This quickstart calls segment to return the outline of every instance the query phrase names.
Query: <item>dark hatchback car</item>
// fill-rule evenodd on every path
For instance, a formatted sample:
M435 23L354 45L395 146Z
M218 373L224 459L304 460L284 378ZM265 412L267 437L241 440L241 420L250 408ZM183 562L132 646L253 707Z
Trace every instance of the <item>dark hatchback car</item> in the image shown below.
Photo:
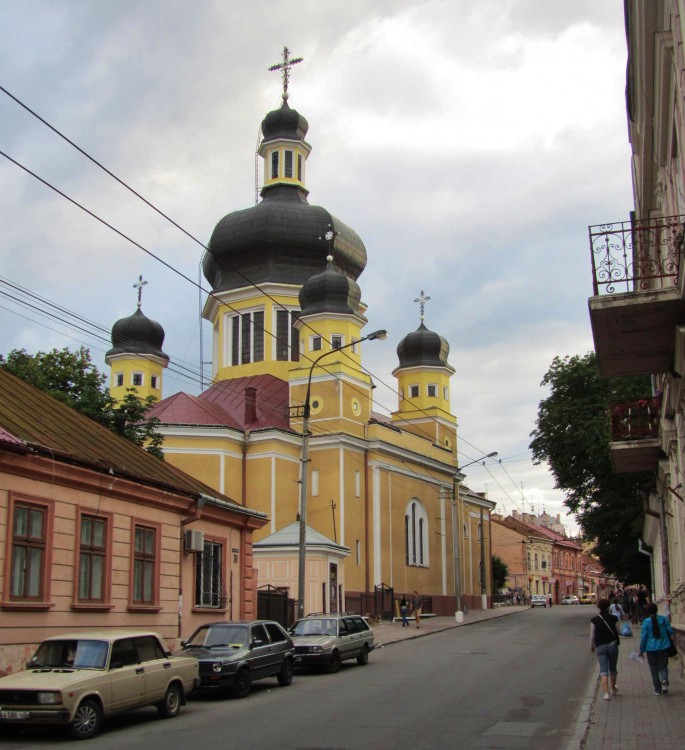
M248 696L253 681L269 677L276 677L280 686L288 686L292 683L294 660L294 645L289 635L277 622L262 620L249 621L209 623L198 628L188 640L182 642L183 654L197 658L199 665L200 688L229 690L234 697L242 698Z

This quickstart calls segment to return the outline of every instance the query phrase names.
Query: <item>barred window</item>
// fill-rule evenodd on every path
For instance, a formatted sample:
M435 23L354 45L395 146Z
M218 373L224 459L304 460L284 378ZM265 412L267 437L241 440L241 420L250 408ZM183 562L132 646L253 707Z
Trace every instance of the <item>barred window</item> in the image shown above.
M226 595L223 580L223 544L205 540L203 552L196 555L195 595L195 607L222 608L226 606Z

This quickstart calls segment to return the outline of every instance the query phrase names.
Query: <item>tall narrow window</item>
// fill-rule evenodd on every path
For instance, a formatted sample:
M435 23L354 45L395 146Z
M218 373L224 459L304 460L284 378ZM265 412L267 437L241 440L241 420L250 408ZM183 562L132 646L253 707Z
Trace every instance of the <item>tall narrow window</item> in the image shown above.
M157 556L157 532L154 528L136 525L134 532L134 551L132 600L134 604L143 604L150 605L155 603L155 587Z
M299 355L298 334L293 324L297 317L297 313L286 310L276 310L276 357L277 361L299 361Z
M223 580L223 547L220 543L205 541L203 552L196 555L195 598L195 607L222 608L226 606L226 597Z
M271 178L274 179L278 178L279 166L279 155L278 151L274 151L271 155Z
M122 372L118 372L115 376L115 383L116 387L123 387L124 383L124 373Z
M12 525L12 542L10 580L10 598L16 600L41 601L44 597L46 570L47 522L48 508L45 506L19 502L14 505Z
M409 386L409 392L410 398L418 398L419 396L419 385L417 384L413 384Z
M311 351L320 351L322 348L322 340L321 336L316 335L310 337L311 345Z
M297 159L297 179L302 182L302 174L303 176L302 167L302 156L298 154Z
M332 349L337 350L342 348L343 344L343 335L333 334L331 337L331 341Z
M436 398L438 394L438 386L435 384L428 384L427 389L427 393L428 397L432 398Z
M233 366L240 364L239 356L240 348L240 316L236 316L232 318L231 325L232 340L231 341L231 363Z
M405 514L405 561L408 566L428 566L429 562L428 531L428 518L424 507L418 500L414 499L408 504Z
M293 152L287 149L284 153L284 176L287 178L293 178Z
M107 519L84 515L81 518L79 550L78 599L83 602L104 602L105 594L104 587L105 581L106 563Z

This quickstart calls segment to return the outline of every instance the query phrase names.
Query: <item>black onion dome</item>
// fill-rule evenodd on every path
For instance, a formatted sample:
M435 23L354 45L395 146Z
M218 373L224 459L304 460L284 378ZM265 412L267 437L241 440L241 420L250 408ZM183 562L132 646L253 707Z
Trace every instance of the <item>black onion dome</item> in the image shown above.
M266 142L282 138L294 140L303 140L308 130L309 125L306 119L295 110L290 108L286 100L284 100L280 108L268 113L262 122L261 127L264 142Z
M449 345L445 339L436 333L431 331L421 322L419 328L402 339L397 348L400 368L419 367L446 367L454 371L447 361L449 353Z
M327 248L333 257L338 268L351 279L356 279L364 269L367 259L365 245L356 233L324 208L307 204L306 191L294 185L277 184L264 191L264 198L258 205L228 214L216 225L203 260L203 272L213 291L231 290L249 285L269 282L302 285L311 275L324 271ZM325 240L326 232L334 232L332 243Z
M143 354L152 355L168 361L169 357L162 351L165 333L161 325L157 322L146 317L139 307L131 316L116 321L112 329L111 338L113 347L106 353L106 357L121 354Z
M333 313L347 315L354 315L366 320L359 310L361 296L361 292L357 283L335 268L332 257L328 256L326 269L321 273L311 276L300 289L299 300L302 316L323 313Z

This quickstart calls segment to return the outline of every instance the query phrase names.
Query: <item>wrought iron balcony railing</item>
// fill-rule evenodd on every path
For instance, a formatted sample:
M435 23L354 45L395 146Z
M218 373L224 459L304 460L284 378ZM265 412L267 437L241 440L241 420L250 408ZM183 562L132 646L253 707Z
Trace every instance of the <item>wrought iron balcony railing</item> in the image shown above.
M656 396L637 400L632 402L611 405L611 437L613 442L654 438L658 437L659 421L662 401L661 396Z
M589 230L593 275L594 296L667 288L677 284L681 254L683 249L685 216L673 216L590 226Z

